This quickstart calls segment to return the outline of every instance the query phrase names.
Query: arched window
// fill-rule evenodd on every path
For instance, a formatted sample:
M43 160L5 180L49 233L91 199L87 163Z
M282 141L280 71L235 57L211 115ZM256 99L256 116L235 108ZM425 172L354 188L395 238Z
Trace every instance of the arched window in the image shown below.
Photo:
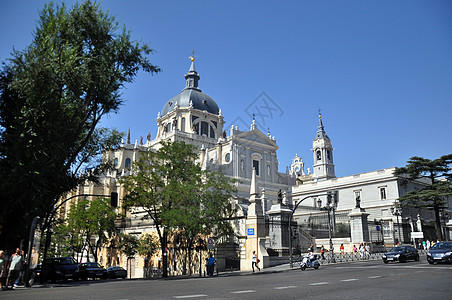
M131 166L131 159L130 158L126 158L125 163L125 168L130 168Z
M118 166L119 160L120 159L116 158L114 160L114 167L117 168Z

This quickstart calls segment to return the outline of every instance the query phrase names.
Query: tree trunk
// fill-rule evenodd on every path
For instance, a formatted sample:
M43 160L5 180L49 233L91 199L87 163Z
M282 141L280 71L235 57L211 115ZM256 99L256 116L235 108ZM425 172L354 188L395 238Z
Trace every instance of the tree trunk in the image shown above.
M165 227L163 230L163 234L162 253L162 266L163 270L162 271L162 277L168 277L168 269L167 250L167 231Z
M435 220L435 227L437 239L439 239L441 242L443 239L441 227L440 210L439 206L437 205L434 206Z

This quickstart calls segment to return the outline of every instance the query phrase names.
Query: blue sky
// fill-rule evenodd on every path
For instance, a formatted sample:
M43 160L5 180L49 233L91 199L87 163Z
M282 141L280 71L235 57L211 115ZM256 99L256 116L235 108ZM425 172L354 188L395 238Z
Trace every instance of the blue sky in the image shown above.
M146 136L149 131L154 138L157 130L155 119L167 101L182 90L185 84L184 75L189 69L191 51L195 49L196 67L201 77L199 87L216 100L226 118L225 130L235 121L241 130L248 130L254 111L261 130L274 136L280 148L278 152L280 171L284 171L296 154L302 157L306 167L312 167L313 162L311 149L318 123L318 110L321 109L326 132L332 140L337 177L402 165L413 155L434 159L452 152L452 1L446 1L195 1L104 1L101 5L130 30L134 39L150 43L157 52L150 59L164 71L154 76L142 73L122 92L125 103L118 113L105 118L102 125L126 132L130 127L132 140ZM30 43L39 11L46 1L19 0L11 1L1 0L0 5L0 61L7 60L13 47L21 51ZM66 1L70 6L75 1Z

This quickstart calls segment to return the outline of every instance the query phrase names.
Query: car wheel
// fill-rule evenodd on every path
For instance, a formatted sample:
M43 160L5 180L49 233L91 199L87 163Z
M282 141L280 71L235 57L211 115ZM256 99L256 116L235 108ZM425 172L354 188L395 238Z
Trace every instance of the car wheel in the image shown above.
M388 261L386 260L382 261L386 264L388 264Z
M399 262L400 260L401 263L405 263L406 261L406 257L404 256L400 256Z
M428 261L429 264L434 264L434 262L432 261Z
M421 260L420 259L420 256L418 255L416 255L414 260L417 261Z

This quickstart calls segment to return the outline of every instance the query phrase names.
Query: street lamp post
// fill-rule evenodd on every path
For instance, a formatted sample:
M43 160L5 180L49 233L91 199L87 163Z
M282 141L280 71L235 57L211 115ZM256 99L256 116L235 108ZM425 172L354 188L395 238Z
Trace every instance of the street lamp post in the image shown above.
M401 240L401 234L400 229L399 216L403 215L402 214L402 212L401 208L395 207L391 207L390 209L392 214L395 216L396 216L398 232L399 239L398 241L400 244Z
M294 267L293 266L293 262L292 247L292 232L291 227L293 216L296 210L301 203L302 202L307 199L309 198L316 197L324 195L325 194L318 194L320 195L315 195L307 196L298 201L298 202L292 210L288 221L289 239L289 246L290 268Z
M332 199L332 194L328 191L327 198L327 204L323 207L321 207L322 203L323 202L319 199L317 200L320 210L327 211L328 219L328 227L330 250L331 261L335 263L334 250L332 239L332 235L331 230L332 232L331 217L331 212L335 212L334 211L337 205L337 200L336 196L333 202Z

